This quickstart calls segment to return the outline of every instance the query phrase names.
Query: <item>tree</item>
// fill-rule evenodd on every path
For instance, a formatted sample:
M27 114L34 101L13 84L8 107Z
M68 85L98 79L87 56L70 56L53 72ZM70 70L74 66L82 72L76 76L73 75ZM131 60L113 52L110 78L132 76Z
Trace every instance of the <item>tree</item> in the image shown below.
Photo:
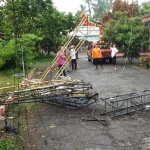
M101 22L103 25L109 21L113 18L113 14L109 12L110 13L107 13L103 14L101 21Z
M134 17L138 15L139 14L138 9L138 3L137 2L133 2L129 5L128 10L128 16L130 17Z
M82 12L86 12L86 6L81 4L80 6L80 10L78 11Z
M92 3L92 8L94 12L93 18L96 20L100 21L102 18L103 14L110 12L112 8L112 0L93 0L96 1Z
M16 0L9 1L9 0L2 6L0 6L0 18L1 22L0 27L1 31L5 33L5 37L6 43L5 47L6 47L11 44L8 42L13 43L10 47L11 50L14 49L14 52L18 62L22 62L21 61L20 52L21 49L26 49L26 45L22 45L21 40L23 36L24 38L27 34L29 35L33 35L41 39L41 40L37 42L34 46L35 50L34 52L34 56L38 56L38 53L39 49L43 49L49 53L51 51L55 52L57 49L58 45L61 45L65 43L67 33L72 31L75 27L77 23L77 17L70 13L67 14L63 12L59 12L53 5L52 1L50 0L32 0L28 1L24 0L14 1ZM8 67L12 65L11 61L6 61L8 62ZM1 61L2 66L6 66L3 61ZM7 55L11 57L10 58L10 60L12 60L11 58L15 58L11 55ZM27 36L29 37L27 38L32 40L31 36ZM2 55L0 55L0 59L3 60ZM20 63L17 64L21 67ZM11 41L15 41L16 42L11 42ZM14 44L14 48L13 49L13 44ZM30 47L29 50L31 49Z
M0 69L2 70L7 68L7 69L11 67L15 67L15 52L14 41L12 40L10 41L6 44L4 40L2 45L0 45Z
M100 21L100 20L102 16L105 11L105 2L103 0L99 0L97 1L95 2L97 3L92 3L92 6L94 7L92 7L94 11L94 13L93 17L96 21Z
M66 13L61 13L56 10L52 14L48 12L45 15L43 23L44 28L43 33L44 37L43 38L43 42L42 46L45 50L49 52L52 51L56 52L57 48L59 45L63 45L66 41L65 42L64 36L66 37L68 32L69 32L73 31L76 26L76 21L77 23L76 17L74 17L72 13L64 14Z
M122 1L121 3L121 7L120 7L119 11L123 12L128 10L129 5L128 4L126 1Z
M130 17L134 17L138 15L138 3L137 2L133 2L130 4L129 4L125 1L120 0L116 0L113 2L113 6L112 13L115 14L115 12L121 11L122 12L128 11L126 12L128 12L128 16Z
M17 67L17 69L22 69L23 65L23 62L21 61L24 61L25 66L23 67L27 68L32 59L36 57L37 56L39 52L37 46L38 48L38 44L41 39L35 35L31 34L24 34L23 36L18 39L17 40L19 40L19 43L18 41L16 42L16 39L14 39L8 41L4 41L2 45L0 45L0 52L1 50L0 57L0 68L2 69L6 69L10 68Z
M122 0L115 0L113 3L113 7L112 12L113 14L118 11L120 11Z
M14 0L10 1L6 1L5 5L1 7L0 8L0 18L2 21L0 25L1 28L4 33L5 31L5 36L8 40L9 39L13 38L13 34L15 38L18 38L22 36L22 34L28 34L28 33L37 35L38 37L42 37L43 39L40 43L42 48L43 48L49 51L56 51L57 48L59 44L63 43L62 40L64 41L62 36L60 34L61 32L64 36L65 35L67 34L66 30L72 31L75 27L76 23L76 17L74 16L70 13L66 14L63 12L59 12L53 5L52 1L50 0L44 0L46 1L40 0L32 0L28 1L24 0L17 1Z
M120 50L123 45L125 46L127 51L127 55L129 62L132 62L133 57L136 57L136 59L139 55L139 47L143 47L146 45L148 45L148 27L145 26L141 21L141 17L136 17L128 18L128 13L126 12L116 12L113 19L112 19L108 22L105 25L105 27L103 31L103 39L107 40L110 44L110 42L116 43Z
M143 2L139 7L139 11L141 15L143 15L150 14L150 1L146 2Z
M88 6L88 10L90 18L92 17L91 8L91 4L92 0L85 0L85 2Z

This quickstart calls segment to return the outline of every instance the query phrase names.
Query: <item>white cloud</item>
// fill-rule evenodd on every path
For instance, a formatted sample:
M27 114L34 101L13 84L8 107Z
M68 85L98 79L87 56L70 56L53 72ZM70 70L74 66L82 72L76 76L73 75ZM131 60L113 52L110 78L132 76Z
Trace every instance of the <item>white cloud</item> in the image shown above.
M76 10L80 10L80 4L83 4L82 0L53 0L54 6L57 7L58 10L61 11L66 12L66 13L70 12L74 13L78 11Z
M80 10L80 4L85 4L84 1L85 0L53 0L54 6L57 7L58 10L61 11L68 13L68 12L72 12L73 13L77 12L77 10ZM141 4L142 2L146 2L150 1L150 0L138 0L138 3ZM126 0L129 2L135 1L137 0Z

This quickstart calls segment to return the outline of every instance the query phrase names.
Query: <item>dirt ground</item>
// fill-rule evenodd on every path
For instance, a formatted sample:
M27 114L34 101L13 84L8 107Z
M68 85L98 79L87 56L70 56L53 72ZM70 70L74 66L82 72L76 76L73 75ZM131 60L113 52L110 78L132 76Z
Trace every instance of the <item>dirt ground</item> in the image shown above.
M132 114L121 116L116 118L112 118L107 115L100 115L104 108L103 101L102 103L101 98L111 97L122 94L133 93L131 92L137 93L146 89L150 89L150 71L148 71L141 66L139 60L135 60L135 64L131 65L125 64L125 58L117 58L117 71L114 71L112 64L104 64L104 70L99 66L99 70L96 70L94 65L87 61L87 57L85 53L79 53L78 66L78 70L72 72L67 74L73 79L83 79L84 81L91 82L93 86L93 90L99 94L98 103L79 110L68 109L64 107L43 103L38 104L36 110L29 117L29 128L28 126L29 134L26 141L27 145L27 150L150 150L150 129L149 131L150 123L150 111L139 111ZM91 117L93 110L96 117L100 119L106 119L108 124L109 125L105 126L100 122L95 120Z

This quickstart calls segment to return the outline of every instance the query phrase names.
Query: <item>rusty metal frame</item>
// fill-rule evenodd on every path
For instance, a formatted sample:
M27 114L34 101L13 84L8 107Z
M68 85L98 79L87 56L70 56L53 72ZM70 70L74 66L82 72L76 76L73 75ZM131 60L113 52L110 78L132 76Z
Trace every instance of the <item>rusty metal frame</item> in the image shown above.
M136 111L139 111L145 109L145 106L150 104L150 90L143 90L145 91L141 91L139 94L135 93L131 93L122 95L118 95L113 97L105 98L101 98L101 99L104 103L104 107L103 114L107 114L111 116L111 117L115 117L123 115L132 113Z
M92 86L90 83L80 82L68 82L68 84L66 83L59 84L48 86L40 87L32 89L28 89L15 91L11 93L6 93L0 94L0 105L17 104L23 103L38 102L44 102L53 104L58 105L64 106L68 108L78 109L84 107L86 107L94 103L98 100L98 93L93 93L92 90Z

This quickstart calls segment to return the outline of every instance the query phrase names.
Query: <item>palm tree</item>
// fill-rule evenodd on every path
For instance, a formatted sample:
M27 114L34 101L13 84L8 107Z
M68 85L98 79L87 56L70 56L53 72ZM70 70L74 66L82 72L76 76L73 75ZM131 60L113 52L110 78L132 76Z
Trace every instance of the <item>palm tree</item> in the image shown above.
M95 19L99 21L100 20L101 20L103 14L106 13L110 12L112 8L112 0L93 0L96 2L91 4L92 6L92 8L94 12L94 17L93 15L94 19Z
M80 7L80 11L83 12L83 11L86 12L86 6L81 4Z
M85 2L88 6L88 10L90 18L92 16L91 11L91 6L92 0L85 0Z
M94 12L93 18L97 21L99 21L101 18L104 12L104 8L105 10L104 6L105 6L104 0L95 0L96 3L92 3L92 8Z

